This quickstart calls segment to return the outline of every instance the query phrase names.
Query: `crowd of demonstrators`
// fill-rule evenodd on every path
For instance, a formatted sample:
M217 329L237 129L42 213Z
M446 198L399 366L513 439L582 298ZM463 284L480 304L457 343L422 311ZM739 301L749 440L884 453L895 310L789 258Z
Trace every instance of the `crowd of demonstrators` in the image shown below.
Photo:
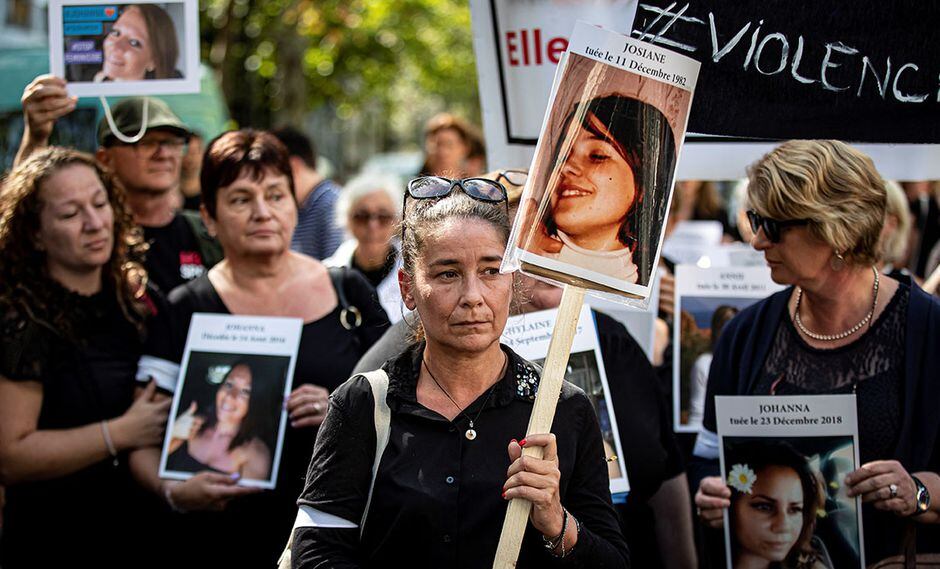
M336 219L344 224L351 237L342 243L333 255L323 261L329 267L350 267L360 272L376 290L380 302L390 321L394 323L402 318L405 311L398 285L398 271L401 267L400 245L395 236L395 229L400 221L403 196L398 178L392 175L365 173L350 180L345 186L337 204Z
M134 376L146 326L154 308L140 261L146 247L128 209L120 183L90 155L59 148L46 148L23 160L4 181L0 198L0 355L0 482L7 487L0 560L2 567L78 566L121 567L146 547L147 498L130 480L127 457L130 451L161 442L169 403L150 401L155 387L149 384L134 401Z
M289 426L282 452L276 491L263 492L234 485L234 478L213 473L210 464L192 464L205 471L184 482L171 482L158 479L159 447L137 451L132 458L135 475L182 514L169 532L195 565L273 566L291 526L317 429L327 410L329 393L348 377L354 364L390 324L370 285L356 272L331 273L320 261L289 249L297 218L290 161L285 147L269 132L244 130L224 133L208 145L202 166L201 191L208 229L222 246L226 258L204 275L170 293L167 310L156 317L136 376L142 381L155 380L164 391L173 392L192 314L197 313L260 315L302 318L303 324L291 392L285 403L289 416ZM342 318L346 307L340 299L357 308L362 318L358 327ZM207 543L226 544L223 552ZM223 513L208 511L224 508Z
M390 413L388 442L374 471L376 436L374 400L369 380L358 375L332 394L331 407L315 447L306 486L299 502L303 514L293 537L292 567L420 566L491 567L508 499L520 498L531 501L530 527L520 549L519 567L543 567L564 556L566 565L578 567L628 567L630 558L611 501L605 455L597 417L585 393L569 384L563 386L554 422L556 434L525 434L538 379L538 370L499 342L512 300L513 276L498 272L509 233L505 190L493 182L458 183L431 177L411 182L402 228L402 293L406 306L418 313L423 339L382 366L388 381L387 405ZM543 458L522 457L522 447L543 447ZM326 515L347 522L328 527L317 521Z
M695 454L716 467L718 450L714 398L718 395L786 395L853 394L857 396L861 467L847 477L848 496L862 496L865 533L865 558L872 562L903 553L901 546L911 523L915 524L918 553L940 552L940 503L933 501L928 506L917 499L922 486L933 496L940 496L940 455L936 443L940 428L937 347L940 343L940 302L923 291L909 276L883 276L876 266L886 209L886 186L869 158L847 145L834 141L789 141L750 167L748 191L749 214L755 235L752 245L764 254L775 282L790 286L747 309L727 325L715 351L708 384L703 431L699 434ZM722 526L722 510L730 506L731 492L719 477L703 478L695 498L702 519L714 528Z
M317 169L317 156L313 140L302 132L291 127L282 127L272 132L287 149L294 183L298 219L291 246L296 251L319 260L325 259L334 253L343 240L343 229L335 221L336 206L343 189L332 180L324 177Z
M187 565L273 566L302 500L301 517L327 514L365 525L363 530L300 527L294 534L295 567L437 561L456 566L484 566L497 541L505 498L522 497L534 503L520 566L543 566L561 554L573 566L695 567L721 564L723 547L705 530L705 549L694 542L693 508L707 526L720 527L723 508L735 507L734 497L717 477L714 395L856 393L859 403L862 468L847 479L851 494L863 496L868 560L894 555L913 518L922 552L937 550L940 499L916 513L918 487L940 497L940 456L934 450L940 419L930 406L937 399L935 346L940 345L940 303L918 287L940 263L940 198L928 183L886 184L866 157L837 141L787 142L755 165L731 216L712 183L678 183L670 221L721 220L726 239L739 237L764 254L775 281L792 287L714 325L712 350L695 365L704 395L696 398L705 420L688 478L685 469L693 445L671 431L671 321L674 285L668 264L661 268L659 342L652 365L623 326L598 311L594 314L631 488L625 504L611 504L596 417L577 388L563 388L555 436L535 435L524 442L546 448L543 461L519 458L533 393L516 376L538 380L538 371L498 342L507 314L557 307L561 290L527 277L495 274L526 171L504 170L454 184L445 178L479 176L485 151L474 127L451 115L438 115L427 124L425 173L404 192L396 178L364 173L343 188L319 174L313 142L296 129L229 131L206 145L159 99L134 97L111 109L118 137L103 119L94 156L47 146L56 121L76 108L61 79L40 75L24 91L25 132L13 169L0 188L0 323L6 339L0 353L0 484L6 485L0 565L12 568L42 564L126 565L125 560L161 544L141 565L164 563L185 552ZM191 316L198 313L300 317L304 323L287 407L288 428L274 492L238 485L269 467L270 447L248 438L234 452L220 418L189 410L199 429L173 435L173 460L200 474L183 482L158 478L160 451ZM390 379L391 437L372 489L375 436L369 381L352 374L383 368ZM61 511L63 498L88 521L47 547L49 512ZM246 361L232 367L219 390L251 390L255 371ZM144 129L140 141L122 141Z

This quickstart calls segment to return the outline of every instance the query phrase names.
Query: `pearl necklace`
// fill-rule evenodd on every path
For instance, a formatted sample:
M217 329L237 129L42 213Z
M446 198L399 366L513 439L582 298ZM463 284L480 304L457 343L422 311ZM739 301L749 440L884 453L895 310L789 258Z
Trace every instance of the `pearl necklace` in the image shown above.
M879 273L873 266L872 269L874 274L873 295L872 307L862 320L850 329L838 334L831 335L819 334L809 331L802 322L799 311L802 295L802 289L798 287L797 292L796 306L794 313L794 320L801 332L812 339L819 341L837 341L848 337L856 333L871 321L876 307L879 287Z

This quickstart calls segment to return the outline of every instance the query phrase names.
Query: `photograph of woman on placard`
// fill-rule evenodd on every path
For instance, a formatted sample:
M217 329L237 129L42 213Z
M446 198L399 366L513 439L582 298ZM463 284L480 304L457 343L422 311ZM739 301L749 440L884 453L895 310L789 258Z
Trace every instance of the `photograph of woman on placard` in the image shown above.
M520 225L518 247L530 254L522 260L577 278L603 287L647 295L665 220L685 117L691 98L688 91L574 54L569 54L534 160L532 183L524 197L523 209L526 220Z
M66 77L69 81L115 82L176 79L184 78L179 68L182 50L180 34L183 23L183 5L180 1L160 4L145 3L116 5L67 5L63 7L63 42Z
M283 389L289 357L240 356L192 352L189 371L180 404L181 411L171 426L171 436L167 451L166 470L194 474L207 469L228 474L238 473L246 480L266 480L270 478L278 423L282 409L277 396Z
M103 60L102 69L94 76L94 81L116 81L158 79L170 79L183 77L176 67L179 54L179 45L173 21L164 9L154 4L125 5L121 10L121 14L109 30L103 42Z
M853 468L853 445L851 437L808 437L803 439L761 440L725 437L725 477L731 490L731 506L728 511L730 526L730 545L729 568L736 569L830 569L834 567L858 567L859 538L854 500L845 496L843 479ZM810 450L797 450L797 445Z
M646 284L649 273L644 271L642 282L633 254L637 247L642 203L647 186L655 182L655 170L661 163L671 172L675 162L675 147L671 131L664 115L656 108L639 100L615 94L592 99L576 106L565 121L566 125L575 122L580 125L573 140L558 140L554 154L560 166L556 185L548 193L550 204L541 220L546 234L560 242L559 250L546 256L631 283ZM562 149L567 147L567 152L561 160Z

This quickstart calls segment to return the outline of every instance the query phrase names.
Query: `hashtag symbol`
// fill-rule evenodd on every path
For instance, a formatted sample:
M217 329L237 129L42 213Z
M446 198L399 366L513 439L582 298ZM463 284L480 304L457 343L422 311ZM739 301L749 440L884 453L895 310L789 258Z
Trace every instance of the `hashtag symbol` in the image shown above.
M695 52L697 48L692 45L682 43L663 37L678 20L704 25L704 21L698 18L683 15L690 8L688 3L676 12L672 12L678 3L674 2L665 8L640 3L640 8L656 16L641 30L633 30L630 34L636 36L639 40L683 50L689 52ZM661 27L653 34L652 30L662 21Z

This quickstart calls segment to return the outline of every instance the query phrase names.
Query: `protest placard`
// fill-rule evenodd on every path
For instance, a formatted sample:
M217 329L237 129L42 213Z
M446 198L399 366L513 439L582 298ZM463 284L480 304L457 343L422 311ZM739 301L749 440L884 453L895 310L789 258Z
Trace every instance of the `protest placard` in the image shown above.
M756 267L719 267L705 268L689 265L678 265L675 274L675 311L677 322L673 328L673 422L675 432L699 432L702 424L708 375L714 349L724 325L740 311L783 288L771 280L769 268L765 265Z
M192 318L171 410L160 462L160 477L174 479L186 479L204 470L240 475L239 484L270 489L275 487L285 431L287 415L283 403L290 391L302 325L302 319L210 314L196 313Z
M579 21L559 67L529 175L501 268L504 272L521 267L525 273L565 284L540 386L526 433L549 432L561 384L587 288L649 301L674 181L674 174L699 65L691 59ZM493 567L514 567L532 503L514 498L508 506ZM524 453L541 457L541 449L524 449Z
M616 417L610 397L610 390L601 352L593 314L588 306L583 306L580 313L564 379L583 389L593 405L598 417L607 458L611 494L629 492L629 481L623 465L623 452ZM549 344L558 314L557 308L514 316L508 319L501 341L521 356L541 366L548 353Z
M855 395L811 395L807 396L717 396L715 400L722 475L731 492L731 506L725 510L725 544L728 569L737 569L761 563L831 569L864 569L864 546L860 497L847 497L845 477L860 466Z
M512 234L504 267L526 262L529 272L568 284L643 299L650 297L651 276L658 261L673 184L698 66L692 59L580 22L572 35L568 53L560 67Z
M200 90L198 0L170 0L162 2L146 2L138 0L125 0L120 3L105 3L98 0L49 0L49 39L51 72L67 81L70 94L80 96L110 96L196 93Z

